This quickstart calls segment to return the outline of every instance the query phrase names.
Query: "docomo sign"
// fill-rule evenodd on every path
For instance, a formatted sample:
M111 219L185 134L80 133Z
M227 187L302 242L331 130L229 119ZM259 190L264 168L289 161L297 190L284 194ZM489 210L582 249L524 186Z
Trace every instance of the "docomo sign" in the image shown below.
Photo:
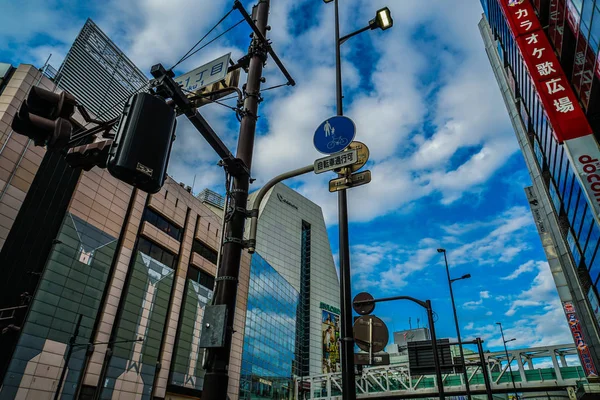
M594 216L599 226L600 224L600 152L594 134L582 137L565 141L564 146L570 161L574 168L577 177L584 190L589 204L594 208Z
M566 140L580 137L593 133L572 89L544 32L530 2L526 0L499 0L509 25L512 31L523 59L533 80L541 101L547 113L557 141L561 143Z

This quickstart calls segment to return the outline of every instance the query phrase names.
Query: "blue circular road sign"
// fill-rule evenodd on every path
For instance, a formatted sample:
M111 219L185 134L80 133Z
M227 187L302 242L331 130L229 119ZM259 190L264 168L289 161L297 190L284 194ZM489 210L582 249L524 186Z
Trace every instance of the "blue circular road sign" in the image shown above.
M331 154L341 151L351 144L356 134L356 130L354 122L350 118L343 116L333 116L324 121L315 131L313 142L316 149L320 152L326 154Z

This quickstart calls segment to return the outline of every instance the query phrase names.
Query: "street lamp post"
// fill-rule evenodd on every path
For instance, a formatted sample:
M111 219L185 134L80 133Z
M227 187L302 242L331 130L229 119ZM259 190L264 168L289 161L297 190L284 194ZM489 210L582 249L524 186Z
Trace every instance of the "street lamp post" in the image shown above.
M468 399L471 399L469 380L464 354L462 341L460 331L459 325L453 292L452 283L459 280L471 278L470 274L463 275L461 278L451 279L449 271L449 268L447 259L446 250L442 248L437 249L438 253L443 253L447 275L448 282L450 293L451 300L454 316L455 325L456 329L457 337L459 344L459 348L461 361L463 366L463 373L465 382L465 386L466 392Z
M511 361L508 354L506 343L511 342L516 340L516 338L508 339L510 340L505 340L502 324L500 322L496 322L497 325L499 325L501 332L502 339L504 346L505 353L507 360L509 370L513 387L516 399L518 400L519 398L517 391L516 385L514 379L511 366Z
M340 262L341 333L341 357L343 400L356 400L356 385L354 375L354 349L351 290L350 259L348 225L347 194L345 189L338 191L339 258ZM340 45L351 37L370 29L380 28L384 30L390 28L393 24L390 11L387 7L377 11L376 16L373 20L369 21L369 25L352 33L340 38L338 0L324 0L325 4L334 1L335 27L336 82L336 111L338 116L343 116L343 102Z

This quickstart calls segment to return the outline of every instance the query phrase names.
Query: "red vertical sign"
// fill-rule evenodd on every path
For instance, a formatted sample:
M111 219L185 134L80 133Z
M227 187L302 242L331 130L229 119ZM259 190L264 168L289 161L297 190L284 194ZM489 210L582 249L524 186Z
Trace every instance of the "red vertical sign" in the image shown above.
M531 76L559 143L571 139L591 134L592 130L564 73L550 43L541 27L538 19L530 2L526 0L499 0L524 61Z

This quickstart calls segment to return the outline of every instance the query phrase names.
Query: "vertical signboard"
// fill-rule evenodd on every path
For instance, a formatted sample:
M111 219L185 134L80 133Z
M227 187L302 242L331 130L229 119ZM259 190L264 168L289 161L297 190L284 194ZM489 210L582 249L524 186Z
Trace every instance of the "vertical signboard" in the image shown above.
M597 377L598 375L596 368L592 359L591 353L587 345L581 328L581 324L577 316L574 305L570 302L564 302L563 306L575 344L577 348L582 366L587 377Z
M520 52L546 111L558 142L562 143L566 140L584 136L592 133L591 129L565 74L561 67L550 43L541 27L540 23L531 4L528 0L499 0L512 32L515 38Z
M322 309L322 341L323 345L322 356L322 373L332 373L340 371L340 351L339 347L340 329L340 316L339 311L337 314L332 311L334 308L329 306L327 309ZM323 307L323 302L320 306Z

